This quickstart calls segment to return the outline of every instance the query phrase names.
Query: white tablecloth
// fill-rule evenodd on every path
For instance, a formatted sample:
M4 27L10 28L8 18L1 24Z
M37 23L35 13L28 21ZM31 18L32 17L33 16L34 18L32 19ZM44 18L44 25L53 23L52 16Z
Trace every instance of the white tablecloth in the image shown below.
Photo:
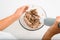
M7 40L12 39L16 40L16 38L11 34L7 32L0 31L0 40Z

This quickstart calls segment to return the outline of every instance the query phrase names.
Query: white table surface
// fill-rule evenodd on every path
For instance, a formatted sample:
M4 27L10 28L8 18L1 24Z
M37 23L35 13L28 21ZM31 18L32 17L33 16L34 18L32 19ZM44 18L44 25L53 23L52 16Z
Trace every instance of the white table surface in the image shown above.
M46 11L47 17L54 18L55 18L55 17L60 15L60 0L0 0L0 20L11 15L15 12L17 8L23 5L32 5L30 4L38 5L42 6L45 11ZM42 37L49 27L47 26L45 26L39 30L35 31L28 31L21 27L21 25L20 25L18 20L16 21L15 22L3 31L8 32L9 32L15 36L16 38L21 39L41 39ZM53 37L55 38L59 38L60 36L58 35L58 36Z

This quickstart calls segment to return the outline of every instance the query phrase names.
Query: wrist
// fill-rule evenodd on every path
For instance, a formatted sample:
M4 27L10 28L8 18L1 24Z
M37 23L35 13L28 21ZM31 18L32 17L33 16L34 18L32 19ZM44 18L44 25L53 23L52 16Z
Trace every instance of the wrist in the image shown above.
M21 16L15 13L11 16L13 16L13 18L17 19Z

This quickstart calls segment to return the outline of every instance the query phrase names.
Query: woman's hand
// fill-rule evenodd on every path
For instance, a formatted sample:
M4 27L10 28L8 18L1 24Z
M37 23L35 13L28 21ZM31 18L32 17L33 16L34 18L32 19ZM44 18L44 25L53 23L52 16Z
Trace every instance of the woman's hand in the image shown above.
M18 8L15 13L16 16L20 17L28 8L28 6L23 6L19 8Z
M52 37L56 34L60 33L60 16L57 16L55 22L54 23L47 31L44 35L42 39L43 40L51 40Z

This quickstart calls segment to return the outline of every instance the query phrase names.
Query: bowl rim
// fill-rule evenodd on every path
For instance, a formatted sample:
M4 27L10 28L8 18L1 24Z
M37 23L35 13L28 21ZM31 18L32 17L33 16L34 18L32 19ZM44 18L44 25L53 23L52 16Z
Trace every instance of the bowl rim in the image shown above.
M19 21L20 25L25 29L30 31L34 31L38 30L44 26L43 24L41 27L40 27L36 29L32 30L25 27L21 24L20 19Z

